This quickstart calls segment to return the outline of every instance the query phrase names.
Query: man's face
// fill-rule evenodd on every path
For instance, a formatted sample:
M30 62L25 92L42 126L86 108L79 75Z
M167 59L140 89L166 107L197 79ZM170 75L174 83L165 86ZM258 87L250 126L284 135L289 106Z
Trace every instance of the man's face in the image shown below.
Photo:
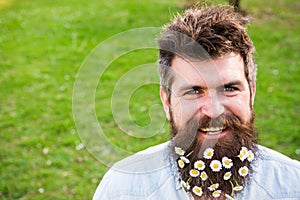
M171 87L170 103L168 100L165 92L161 89L161 97L167 117L170 121L170 109L172 112L172 121L178 130L183 129L188 121L194 119L201 121L205 116L213 119L225 114L225 116L232 115L236 116L242 123L246 123L250 122L252 115L252 107L255 91L255 84L251 89L245 77L244 68L244 63L242 57L236 53L231 53L216 59L208 61L190 62L178 56L174 58L171 64L171 68L173 71L174 81ZM197 134L198 139L213 139L220 138L228 134L229 130L225 127L221 125L212 125L205 127L200 127Z
M232 173L232 180L235 180L235 184L244 186L249 177L242 177L238 172L242 167L246 167L252 173L251 161L240 160L238 156L241 149L245 148L255 152L256 134L253 122L254 116L252 109L252 104L255 91L255 85L250 89L244 73L244 65L243 60L239 54L231 53L214 60L199 62L190 62L180 57L175 57L171 65L173 71L174 79L171 89L170 103L165 92L161 89L161 97L167 117L171 124L173 136L171 150L180 147L186 152L185 155L190 161L183 167L178 168L182 181L187 182L192 187L202 185L204 199L209 199L213 197L209 188L211 182L219 183L222 190L222 199L226 193L230 195L233 191L233 187L231 182L225 181L224 177L227 169L223 169L217 173L206 167L205 172L211 181L204 181L199 177L191 177L190 171L194 169L195 163L201 160L205 166L211 166L213 160L204 156L206 149L213 148L214 152L212 159L215 161L221 161L225 158L230 158L234 164L230 169ZM171 154L174 159L179 162L178 154Z

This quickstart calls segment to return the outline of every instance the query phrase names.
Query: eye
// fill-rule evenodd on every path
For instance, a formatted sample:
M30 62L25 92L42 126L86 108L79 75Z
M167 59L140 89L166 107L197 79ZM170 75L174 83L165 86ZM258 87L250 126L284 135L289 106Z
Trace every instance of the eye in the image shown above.
M184 92L183 97L187 99L195 99L199 97L203 94L203 89L202 89L199 87L193 87L193 88L188 90Z
M239 89L238 87L230 86L224 86L224 88L222 90L223 95L230 96L235 96L237 93L238 95Z
M225 92L230 92L239 90L238 89L238 88L230 86L225 86L224 89Z
M189 90L184 93L184 95L190 95L199 94L200 92L200 91L196 89L191 89L193 90Z

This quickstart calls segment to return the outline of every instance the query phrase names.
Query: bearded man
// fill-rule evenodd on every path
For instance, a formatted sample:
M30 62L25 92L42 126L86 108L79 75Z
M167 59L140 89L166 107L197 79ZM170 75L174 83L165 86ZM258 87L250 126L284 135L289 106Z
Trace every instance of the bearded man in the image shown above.
M112 167L102 180L95 194L93 199L156 199L196 199L300 199L300 187L296 184L300 179L300 163L272 150L257 144L257 136L254 125L254 117L253 106L256 87L256 67L253 56L255 48L246 31L247 19L235 12L231 7L223 6L217 6L200 9L194 8L186 10L183 16L179 16L172 22L166 25L164 31L158 40L159 50L159 72L161 83L160 95L167 118L171 126L171 141L148 149L121 161Z

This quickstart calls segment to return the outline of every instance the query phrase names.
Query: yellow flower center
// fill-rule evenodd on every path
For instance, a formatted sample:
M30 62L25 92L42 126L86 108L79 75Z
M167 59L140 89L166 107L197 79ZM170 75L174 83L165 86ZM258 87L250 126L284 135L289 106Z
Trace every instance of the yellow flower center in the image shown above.
M191 173L195 175L198 174L198 171L194 170L192 170Z
M213 194L215 194L215 195L219 194L219 191L214 191Z
M247 170L246 169L242 169L241 172L242 174L246 174L247 172Z
M202 168L203 166L203 164L202 163L198 163L197 166L198 168Z
M230 164L229 160L226 160L225 163L225 165L229 165Z
M213 164L213 168L217 169L219 166L218 164Z
M208 151L207 156L211 156L212 154L213 153L209 152Z
M195 193L200 193L201 192L199 188L195 188L194 192L195 190Z
M180 167L183 167L184 166L184 162L181 160L179 160L178 163Z

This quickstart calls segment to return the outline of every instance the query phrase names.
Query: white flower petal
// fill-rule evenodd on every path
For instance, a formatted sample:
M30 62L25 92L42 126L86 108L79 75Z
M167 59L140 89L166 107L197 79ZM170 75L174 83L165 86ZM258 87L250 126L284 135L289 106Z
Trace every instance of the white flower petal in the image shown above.
M241 191L243 188L243 186L235 186L233 189L233 191Z
M214 183L216 184L213 184L209 187L207 188L211 191L214 191L219 188L219 184L218 183Z
M188 182L183 182L185 181L181 180L181 186L188 190L190 190L190 186Z
M231 178L232 174L230 171L228 172L226 172L223 177L225 181L226 180L229 180Z
M238 171L239 175L244 177L248 175L249 170L247 166L243 166L245 167L241 167Z
M221 190L218 190L214 191L212 195L214 196L212 197L218 198L216 197L220 197L221 193Z
M194 168L198 169L199 170L204 170L205 168L205 163L201 160L199 160L194 163Z
M192 190L195 195L199 196L199 197L203 195L203 192L201 187L195 186L194 186Z
M248 149L246 147L242 147L238 156L242 162L248 157Z
M229 169L233 166L233 164L232 159L226 158L228 157L223 157L222 160L222 164L224 168Z
M200 177L202 181L204 181L208 179L208 176L206 172L204 170L202 173L201 171Z
M211 159L212 158L214 154L214 150L211 148L207 148L204 152L204 158L209 159Z
M247 160L250 162L254 160L254 153L250 150L249 149L248 154Z
M191 169L189 173L190 175L190 176L194 177L198 177L200 174L200 172L196 169Z
M175 150L176 154L181 155L181 156L185 154L185 152L182 148L178 147L175 147Z
M183 156L180 156L180 159L184 161L184 162L188 164L189 163L190 163L189 159Z
M176 162L178 162L178 166L182 169L185 165L185 162L182 160L180 159Z
M211 161L210 166L210 168L213 170L211 171L218 172L222 169L222 165L220 161L216 160L212 160L214 161Z

